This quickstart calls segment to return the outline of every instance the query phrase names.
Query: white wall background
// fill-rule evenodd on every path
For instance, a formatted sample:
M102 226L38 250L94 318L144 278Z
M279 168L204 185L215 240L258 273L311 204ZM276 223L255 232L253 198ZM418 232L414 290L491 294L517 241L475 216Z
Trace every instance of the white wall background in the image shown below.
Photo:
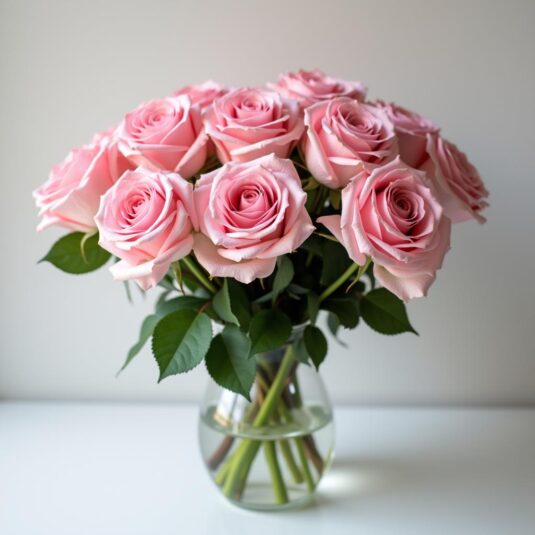
M106 270L82 277L67 276L48 265L35 264L59 233L34 234L37 219L30 191L47 178L48 169L73 146L87 141L93 132L105 128L143 100L163 95L182 85L210 78L229 84L259 84L274 79L280 71L318 66L334 75L366 82L372 96L396 101L430 116L466 151L480 171L492 193L487 225L467 224L455 227L451 252L428 299L412 303L408 312L421 336L380 337L364 326L344 335L350 350L333 345L323 371L334 400L340 402L379 403L513 404L535 402L535 134L535 31L535 1L291 1L287 0L245 1L55 1L1 0L0 5L0 67L1 277L0 398L120 399L198 399L208 376L201 367L193 373L156 384L157 367L147 349L118 380L114 377L150 303L127 304L122 284L114 283Z

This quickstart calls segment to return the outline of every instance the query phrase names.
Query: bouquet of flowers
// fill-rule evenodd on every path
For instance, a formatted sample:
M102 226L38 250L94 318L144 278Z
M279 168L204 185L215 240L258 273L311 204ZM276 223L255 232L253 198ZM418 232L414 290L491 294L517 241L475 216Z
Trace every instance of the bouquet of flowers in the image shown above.
M114 127L95 135L89 144L73 149L33 194L42 218L38 230L55 225L72 231L57 241L43 259L68 273L80 274L96 270L112 259L111 274L119 281L134 281L144 291L158 287L161 292L123 366L127 366L150 338L161 379L191 370L204 361L209 374L221 388L220 399L202 416L229 433L215 445L206 446L206 459L215 480L229 499L253 506L292 503L294 489L312 490L326 467L328 454L322 455L311 431L274 437L273 429L299 429L307 413L306 395L299 390L298 373L315 373L327 354L327 340L317 323L319 312L326 311L326 325L336 338L339 328L355 328L361 319L381 334L413 333L403 302L426 295L450 245L450 224L472 219L483 223L487 192L475 168L455 145L444 139L432 121L394 104L367 100L363 83L334 79L317 70L288 73L264 87L230 89L213 82L185 87L169 96L141 104ZM249 477L260 447L264 447L271 492L264 500L247 499ZM280 455L284 457L287 468L281 468Z

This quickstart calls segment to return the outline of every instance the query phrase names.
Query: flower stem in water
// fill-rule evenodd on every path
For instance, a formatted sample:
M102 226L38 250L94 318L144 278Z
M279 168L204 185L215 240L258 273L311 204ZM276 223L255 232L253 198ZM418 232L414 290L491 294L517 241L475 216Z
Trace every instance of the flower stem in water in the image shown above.
M267 465L272 479L275 501L278 504L283 504L288 502L288 496L285 484L283 480L279 465L277 458L275 442L269 440L264 442L264 451Z

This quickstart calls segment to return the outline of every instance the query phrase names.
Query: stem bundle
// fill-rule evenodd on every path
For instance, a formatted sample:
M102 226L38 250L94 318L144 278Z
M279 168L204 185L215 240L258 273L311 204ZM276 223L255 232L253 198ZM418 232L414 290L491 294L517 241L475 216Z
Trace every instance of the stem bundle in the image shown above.
M274 435L273 438L243 438L236 446L237 438L225 437L208 460L209 467L213 470L219 469L215 476L216 483L221 486L224 494L231 499L240 500L244 493L252 466L261 448L264 452L264 457L273 489L274 504L283 504L289 501L288 489L281 466L283 461L292 483L296 485L305 485L308 492L313 491L319 478L315 479L309 463L313 465L320 477L324 468L324 462L311 435L283 438ZM255 408L254 413L249 412L245 419L249 419L251 428L259 429L269 424L284 425L290 424L294 421L292 411L301 407L302 403L295 373L297 364L294 359L292 346L288 345L282 359L274 369L264 361L258 365L255 402L250 406Z

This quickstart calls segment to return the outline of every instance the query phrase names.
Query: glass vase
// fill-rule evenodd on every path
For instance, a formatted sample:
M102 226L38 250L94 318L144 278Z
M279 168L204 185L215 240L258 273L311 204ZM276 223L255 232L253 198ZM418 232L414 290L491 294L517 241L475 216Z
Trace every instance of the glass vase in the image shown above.
M332 407L320 376L313 367L298 362L294 359L291 345L286 345L274 351L256 356L257 370L250 401L210 381L204 397L199 420L199 438L202 457L212 479L225 497L233 503L241 507L260 510L275 510L304 505L310 501L320 480L330 466L333 457L334 433Z

